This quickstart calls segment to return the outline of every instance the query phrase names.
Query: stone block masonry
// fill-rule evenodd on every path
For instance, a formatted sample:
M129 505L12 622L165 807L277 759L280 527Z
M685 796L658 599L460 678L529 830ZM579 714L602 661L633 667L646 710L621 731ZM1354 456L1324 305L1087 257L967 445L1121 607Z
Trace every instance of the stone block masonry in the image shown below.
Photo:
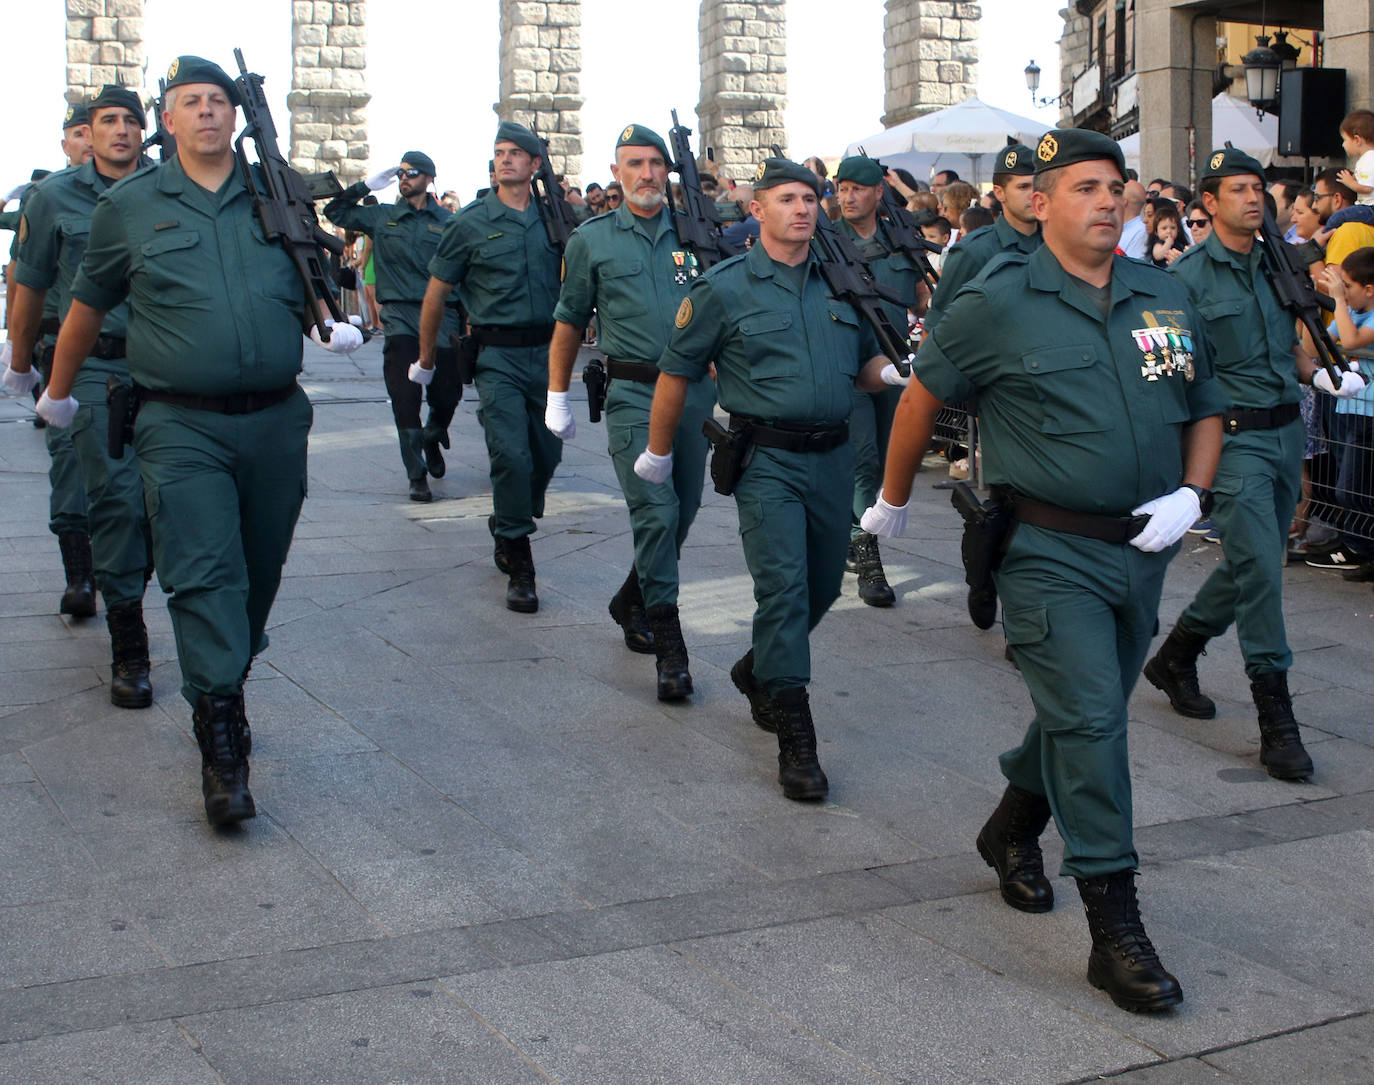
M493 106L499 118L530 126L549 142L552 169L578 184L582 163L581 118L581 0L500 0L500 76L499 101Z
M975 94L978 76L978 38L981 10L979 4L934 0L886 0L884 27L885 98L882 124L888 128L920 115L963 101Z
M143 0L66 0L66 43L67 101L74 103L93 96L105 83L131 87L138 93L143 86L146 63L142 48Z
M714 148L715 161L721 172L739 181L752 180L757 165L777 146L786 153L787 139L784 117L787 87L785 2L781 0L755 0L746 4L724 0L702 0L699 17L701 96L697 109L701 127L702 146Z
M371 96L365 89L366 43L366 0L345 0L341 2L316 2L297 0L292 5L292 88L286 100L290 111L290 165L305 173L333 170L345 186L364 177L368 159L366 108Z

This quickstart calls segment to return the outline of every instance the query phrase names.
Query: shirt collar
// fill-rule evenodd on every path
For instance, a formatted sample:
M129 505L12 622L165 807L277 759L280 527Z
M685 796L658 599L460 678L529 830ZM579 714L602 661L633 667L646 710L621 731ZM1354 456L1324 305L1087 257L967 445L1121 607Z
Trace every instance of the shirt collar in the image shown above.
M1257 247L1252 247L1250 254L1241 254L1227 248L1220 240L1214 229L1203 243L1204 250L1214 261L1227 263L1239 270L1250 271L1258 254Z
M1029 251L1027 246L1038 237L1039 227L1029 235L1023 234L1006 222L1005 214L997 217L993 227L995 231L1003 249L1018 248L1024 251Z
M1078 304L1080 291L1067 289L1071 286L1070 277L1047 245L1042 244L1028 257L1028 284L1032 289L1057 294L1068 304L1093 319L1100 320L1102 315L1094 308L1090 309ZM1129 259L1118 255L1113 258L1110 302L1112 308L1136 293L1158 295L1150 275L1140 274L1146 268Z

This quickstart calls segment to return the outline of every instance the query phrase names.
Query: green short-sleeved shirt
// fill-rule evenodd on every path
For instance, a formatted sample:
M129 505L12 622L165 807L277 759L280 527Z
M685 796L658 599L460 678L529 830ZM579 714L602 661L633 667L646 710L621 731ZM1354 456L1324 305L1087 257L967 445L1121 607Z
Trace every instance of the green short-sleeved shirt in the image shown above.
M12 240L9 254L11 261L17 259L19 245L18 234L19 225L28 200L37 187L35 183L26 188L20 198L19 207L13 211L4 213L5 222L0 225L0 229L8 229L15 231L15 236ZM59 317L59 300L58 291L51 290L45 293L42 314L42 320L56 319Z
M950 249L942 264L939 281L924 320L925 334L930 334L942 319L945 311L961 288L976 277L993 257L1002 252L1017 251L1030 254L1042 245L1042 236L1038 227L1031 235L1023 235L1006 222L1005 216L1000 216L993 225L976 230L962 238Z
M373 239L372 256L378 302L383 305L383 320L389 333L418 336L420 308L429 282L429 265L452 213L430 196L425 207L418 211L404 200L395 203L364 206L357 202L369 191L364 183L357 182L324 206L324 216L336 225L365 234ZM448 308L440 332L441 341L458 330L456 309Z
M109 310L128 298L128 354L132 378L144 387L187 394L220 395L275 389L289 384L301 368L306 289L284 247L266 239L237 168L217 194L210 194L188 178L176 157L165 163L138 173L109 188L95 207L86 254L72 288L72 296L95 309Z
M904 300L903 304L881 302L894 328L905 338L909 329L908 310L915 308L922 275L915 262L910 256L894 247L880 221L874 235L868 239L861 238L848 221L841 219L834 225L853 241L865 259L878 282L895 290Z
M505 206L494 191L464 207L449 220L428 273L443 282L455 284L470 322L476 326L531 327L552 325L560 287L560 253L549 241L534 198L523 212Z
M48 291L43 315L48 315L48 299L56 300L55 315L65 318L71 299L71 289L84 255L91 230L92 214L102 193L112 186L98 174L93 159L80 166L69 168L53 174L26 191L23 206L22 242L17 245L15 281L34 290ZM110 309L102 322L102 334L123 338L127 322L127 305L119 304Z
M554 319L584 329L596 311L598 342L608 357L621 361L656 364L666 345L675 315L692 282L702 274L697 258L679 244L668 207L649 219L637 215L625 204L615 210L588 220L573 233L565 250L563 283Z
M879 352L875 334L850 305L832 298L819 272L814 256L809 255L801 294L780 274L760 241L745 254L722 261L697 280L679 310L669 343L658 364L662 371L695 381L704 378L713 359L717 366L717 399L726 410L772 423L832 425L846 421L852 409L854 383L860 367Z
M1296 334L1294 317L1281 306L1262 268L1262 253L1258 243L1246 256L1227 249L1214 231L1204 242L1185 251L1168 269L1185 285L1205 323L1214 358L1216 377L1230 405L1260 409L1300 400L1294 352Z
M935 332L925 338L915 364L915 375L932 394L946 403L978 397L986 477L1037 499L1082 512L1123 516L1140 504L1176 489L1182 481L1181 431L1184 425L1223 410L1226 398L1212 375L1211 355L1200 318L1184 288L1163 271L1122 257L1113 261L1109 315L1105 321L1091 299L1067 275L1049 248L1042 246L1033 253L1001 253L955 297Z

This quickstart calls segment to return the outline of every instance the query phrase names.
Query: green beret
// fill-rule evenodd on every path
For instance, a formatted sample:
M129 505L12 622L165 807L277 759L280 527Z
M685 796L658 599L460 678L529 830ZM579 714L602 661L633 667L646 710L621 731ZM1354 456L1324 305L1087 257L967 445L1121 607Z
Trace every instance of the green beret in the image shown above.
M508 142L513 143L532 156L541 157L544 152L542 143L538 136L528 128L515 122L503 120L499 124L494 143Z
M1234 148L1217 149L1208 157L1205 168L1200 176L1200 183L1209 179L1241 175L1254 175L1264 179L1263 167L1260 162L1240 149Z
M756 192L783 184L798 182L810 185L819 199L822 192L820 180L816 174L801 164L785 158L768 157L758 167L753 185Z
M998 152L998 156L993 169L993 174L1008 174L1020 176L1031 176L1035 171L1035 157L1030 148L1018 143L1009 145Z
M845 157L840 163L835 174L835 184L845 181L870 187L879 185L883 180L883 171L881 165L875 160L864 155Z
M1041 137L1036 149L1034 173L1039 173L1086 161L1108 160L1114 163L1124 180L1126 170L1124 156L1119 145L1107 135L1089 129L1053 129Z
M89 114L85 102L69 105L64 115L62 126L63 130L77 126L89 124Z
M407 163L412 167L420 170L431 177L437 177L436 169L433 160L427 155L419 151L407 151L401 157L401 161Z
M622 146L647 146L656 148L663 156L666 164L672 162L667 146L659 135L648 127L636 124L630 124L623 129L616 144L617 149Z
M88 112L102 108L124 108L132 112L138 119L140 128L146 127L146 118L142 104L137 94L125 87L106 83L95 96L88 101L86 107Z
M174 59L168 69L166 77L166 89L171 89L182 85L197 84L215 84L225 90L231 103L235 106L241 105L240 96L234 82L220 66L206 59L192 55L182 55Z

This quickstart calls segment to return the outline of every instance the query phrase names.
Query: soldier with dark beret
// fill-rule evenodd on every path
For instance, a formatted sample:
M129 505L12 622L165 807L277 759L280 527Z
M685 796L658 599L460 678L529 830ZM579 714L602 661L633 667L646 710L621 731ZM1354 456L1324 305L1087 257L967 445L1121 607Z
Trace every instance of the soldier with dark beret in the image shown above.
M1207 325L1225 405L1223 448L1214 486L1216 497L1211 516L1221 537L1223 558L1143 671L1148 680L1166 693L1176 713L1207 720L1217 712L1214 702L1200 692L1196 663L1208 640L1235 624L1258 717L1261 765L1275 778L1288 780L1309 778L1314 767L1300 737L1285 676L1293 658L1286 639L1282 607L1282 578L1289 526L1301 491L1301 464L1305 430L1299 413L1300 380L1341 396L1357 395L1364 383L1357 373L1344 374L1339 391L1298 347L1294 319L1280 303L1262 268L1262 245L1255 240L1264 212L1265 185L1261 164L1240 149L1216 149L1208 158L1199 186L1213 228L1206 240L1183 253L1169 269L1185 286Z
M867 529L891 536L903 531L912 479L942 402L979 399L986 475L1013 524L995 580L1003 602L1006 638L1036 710L1023 741L999 759L1007 790L977 838L977 850L998 875L1002 898L1013 908L1034 913L1053 908L1053 889L1045 875L1038 839L1052 814L1064 845L1063 873L1076 878L1093 939L1087 978L1125 1009L1158 1011L1182 1000L1180 985L1161 963L1141 923L1134 882L1136 868L1127 741L1127 701L1149 648L1169 559L1204 504L1220 450L1222 396L1201 331L1203 323L1182 285L1161 270L1114 255L1123 222L1125 170L1120 147L1105 134L1055 129L1037 145L1032 207L1045 241L1036 251L999 253L959 294L917 355L914 377L897 411L881 497L862 519Z
M524 125L502 120L496 134L494 150L495 188L451 217L428 268L430 278L421 314L419 360L412 369L412 379L422 380L436 367L436 346L449 296L455 285L479 348L475 380L480 402L479 413L489 453L494 512L488 524L495 541L495 566L509 577L505 603L510 610L529 614L539 609L530 537L544 511L545 491L561 458L562 444L544 425L548 375L548 348L559 289L560 254L549 240L530 186L544 150L538 137Z
M779 783L790 800L819 800L828 793L828 781L819 764L807 688L811 678L809 636L839 594L849 533L853 469L848 427L856 384L868 391L904 380L878 349L875 332L849 304L832 297L811 251L821 192L818 176L798 163L774 157L759 165L750 211L761 223L760 241L745 254L721 262L696 281L678 309L671 338L660 360L646 447L635 464L635 473L653 483L666 482L674 470L674 437L695 385L705 381L714 361L719 403L730 412L732 430L749 429L753 447L734 488L742 542L756 600L751 649L731 669L732 680L749 701L754 722L779 737Z

